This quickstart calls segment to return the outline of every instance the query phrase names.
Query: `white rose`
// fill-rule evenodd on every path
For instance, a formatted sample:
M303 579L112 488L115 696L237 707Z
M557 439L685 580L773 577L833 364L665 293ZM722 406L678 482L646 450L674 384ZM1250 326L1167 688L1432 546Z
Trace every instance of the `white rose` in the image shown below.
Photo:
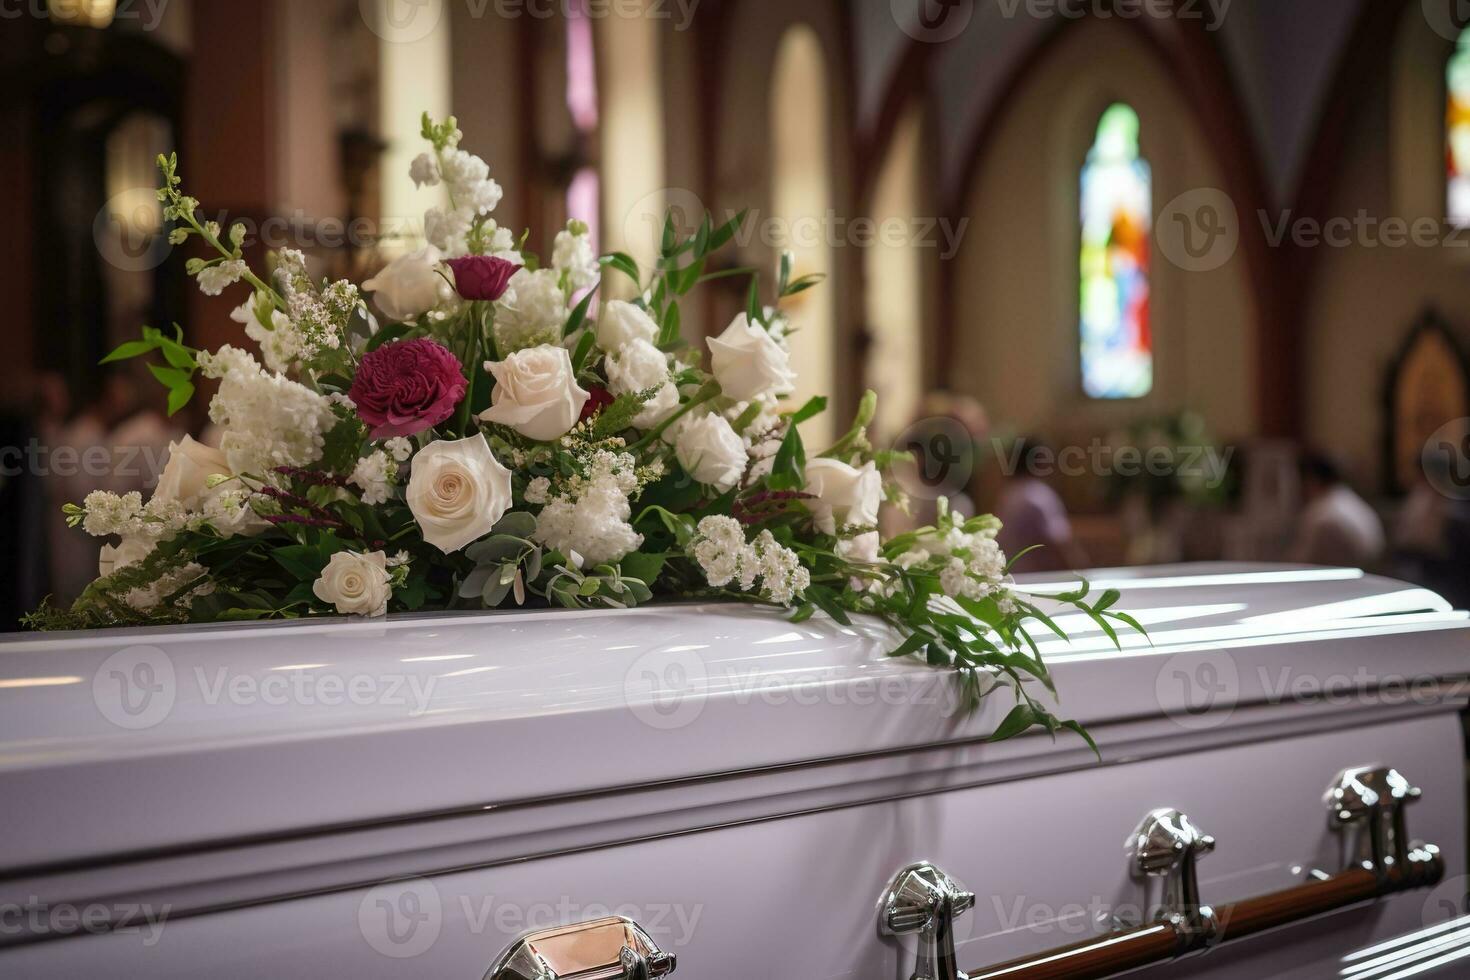
M495 457L483 433L458 440L438 440L424 447L413 457L411 474L405 498L425 540L446 553L454 552L489 532L507 510L512 500L511 474Z
M805 468L805 491L817 498L807 502L814 515L818 529L827 534L835 534L838 526L868 526L876 523L882 495L882 479L871 461L858 468L834 459L818 458L809 461Z
M709 338L707 342L712 352L712 372L720 384L723 395L736 401L746 401L766 393L784 393L792 388L796 377L789 367L789 355L762 327L749 323L743 312L737 316L719 337Z
M386 316L395 321L408 321L438 306L447 297L448 283L436 269L442 255L434 245L427 245L423 248L400 256L392 261L374 277L363 283L363 288L374 293L374 302Z
M380 616L385 614L391 591L385 553L381 550L364 554L348 551L335 552L313 584L313 593L321 600L335 606L337 612L347 615Z
M208 486L209 477L221 475L228 476L232 475L224 453L218 449L202 444L186 434L181 441L170 443L167 461L153 495L154 499L178 502L189 510L195 510Z
M728 421L716 414L708 414L695 418L686 420L680 428L675 445L676 458L685 469L697 482L711 486L723 492L737 484L745 470L747 457L743 442Z
M641 340L652 343L658 335L658 327L645 310L629 302L614 300L605 303L596 326L597 345L603 350L610 353L636 340Z
M485 368L496 380L491 406L479 415L479 419L508 426L527 438L539 441L550 441L563 435L575 425L589 396L577 383L568 350L558 346L543 345L515 352L501 362L485 362Z
M853 563L873 564L879 561L880 537L877 530L865 532L849 538L840 539L833 550L837 556ZM869 580L859 576L854 576L849 579L850 586L856 591L865 591L869 584Z
M99 576L108 576L121 569L142 560L151 553L155 545L151 539L138 535L123 537L119 545L103 544L99 554Z
M679 406L678 389L672 384L666 355L648 340L636 338L619 347L606 361L606 370L610 392L615 395L634 394L656 388L656 393L646 402L632 421L635 427L643 429L652 428L664 420Z

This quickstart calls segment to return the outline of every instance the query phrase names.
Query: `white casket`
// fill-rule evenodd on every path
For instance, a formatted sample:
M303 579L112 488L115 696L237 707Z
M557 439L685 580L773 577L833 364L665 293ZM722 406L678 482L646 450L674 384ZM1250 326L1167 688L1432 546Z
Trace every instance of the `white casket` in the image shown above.
M1431 593L1354 571L1273 566L1183 566L1101 573L1151 631L1152 642L1125 635L1120 653L1083 618L1066 617L1075 643L1045 642L1065 716L1084 722L1101 747L1101 761L1073 734L985 741L1011 702L1001 691L975 716L956 711L952 680L917 663L885 659L885 634L731 605L680 605L605 612L518 612L7 637L0 644L0 977L433 977L655 977L722 978L1099 977L1142 966L1141 976L1390 978L1470 975L1470 918L1466 918L1466 798L1461 680L1470 664L1470 624Z

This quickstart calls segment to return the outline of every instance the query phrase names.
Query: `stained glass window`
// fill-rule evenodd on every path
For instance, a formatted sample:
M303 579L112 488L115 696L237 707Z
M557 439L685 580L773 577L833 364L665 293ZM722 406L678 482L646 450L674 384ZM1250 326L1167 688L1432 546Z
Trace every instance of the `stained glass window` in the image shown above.
M593 26L587 12L584 0L574 0L566 5L566 65L567 79L566 102L577 136L580 152L585 156L585 148L595 142L599 119ZM597 167L584 163L575 170L566 190L567 217L579 219L588 225L590 242L595 253L599 248L600 184Z
M1110 106L1100 117L1095 140L1081 173L1081 259L1080 324L1083 385L1086 395L1096 398L1136 398L1148 394L1153 382L1149 268L1151 219L1151 176L1149 164L1139 155L1139 120L1133 109L1120 103Z
M1463 32L1446 67L1447 96L1446 119L1446 136L1447 216L1450 222L1458 227L1470 226L1470 31Z

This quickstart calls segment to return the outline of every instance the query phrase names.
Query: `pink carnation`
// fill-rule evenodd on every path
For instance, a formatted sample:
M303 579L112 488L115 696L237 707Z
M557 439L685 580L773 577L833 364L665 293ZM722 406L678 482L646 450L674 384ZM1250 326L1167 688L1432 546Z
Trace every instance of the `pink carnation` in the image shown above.
M461 297L470 300L497 300L503 295L512 276L521 266L502 258L479 255L471 255L447 260L454 274L456 288Z
M381 439L414 434L432 427L449 418L464 395L467 385L458 358L444 346L430 339L420 338L388 343L363 356L349 392L361 419L370 427L370 438Z

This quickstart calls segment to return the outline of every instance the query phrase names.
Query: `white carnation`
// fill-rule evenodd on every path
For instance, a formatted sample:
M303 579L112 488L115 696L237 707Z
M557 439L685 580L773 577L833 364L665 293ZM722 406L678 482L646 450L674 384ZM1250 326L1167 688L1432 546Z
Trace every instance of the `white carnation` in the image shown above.
M390 497L397 468L385 451L378 450L358 460L348 481L362 489L362 499L365 504L374 505L385 503Z

